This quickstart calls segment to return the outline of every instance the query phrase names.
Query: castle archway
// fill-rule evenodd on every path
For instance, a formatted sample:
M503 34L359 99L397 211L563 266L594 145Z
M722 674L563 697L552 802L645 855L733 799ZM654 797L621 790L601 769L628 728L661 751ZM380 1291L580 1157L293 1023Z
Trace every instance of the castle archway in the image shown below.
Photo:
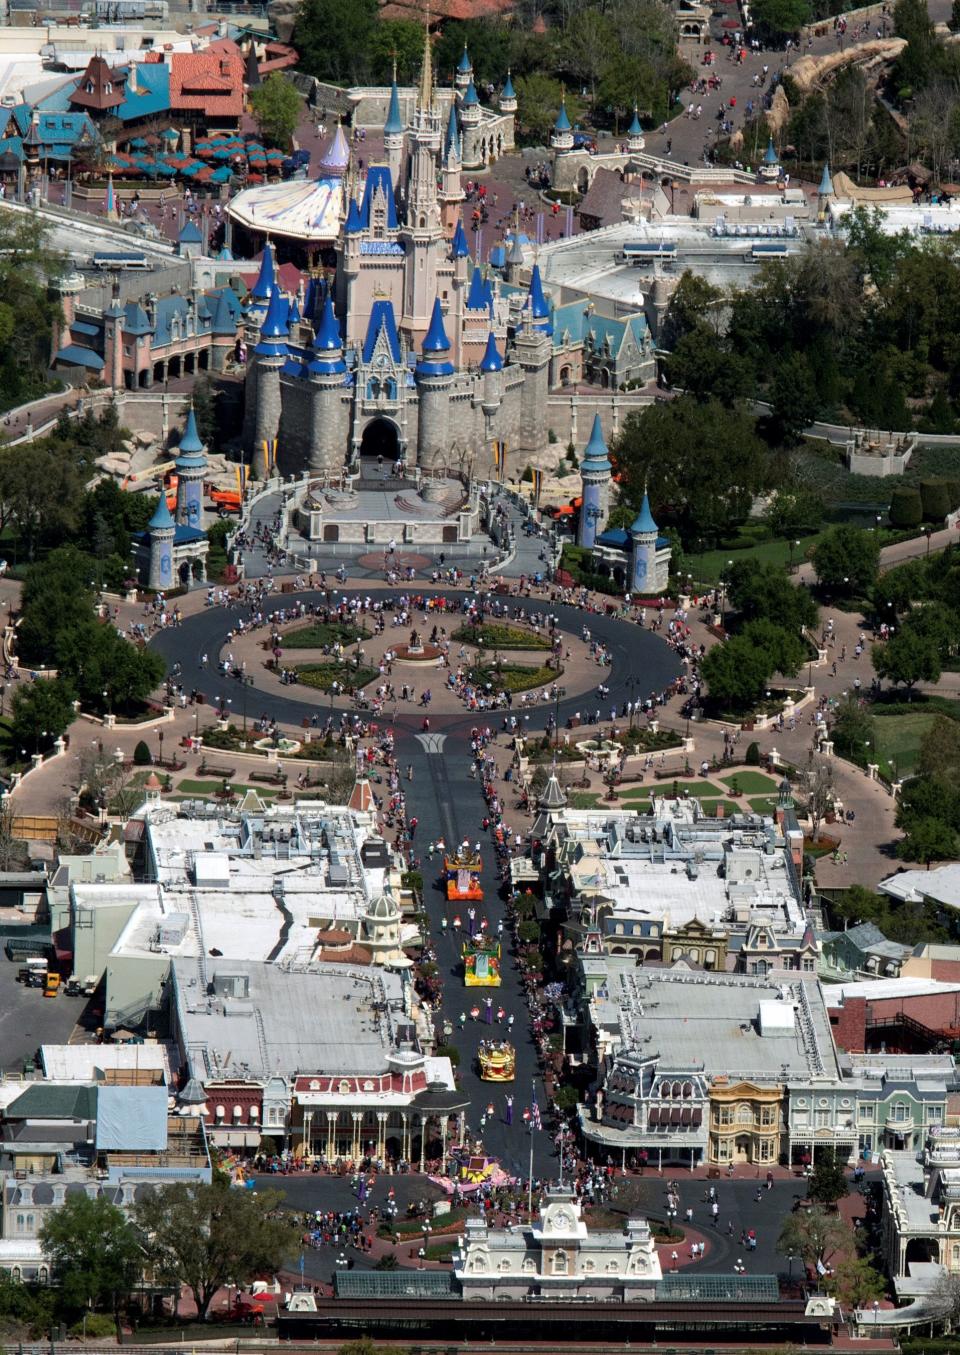
M381 416L369 422L364 429L360 446L360 458L374 458L381 457L385 463L391 465L400 458L401 451L398 429L392 421Z

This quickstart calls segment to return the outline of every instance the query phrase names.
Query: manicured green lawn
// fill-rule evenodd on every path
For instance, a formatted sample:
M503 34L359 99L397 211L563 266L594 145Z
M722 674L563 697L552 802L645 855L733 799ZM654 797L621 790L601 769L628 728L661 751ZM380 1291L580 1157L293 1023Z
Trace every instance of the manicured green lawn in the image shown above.
M729 817L733 814L744 812L744 801L739 802L721 799L707 798L700 797L700 804L704 814L708 816L716 817L717 806L723 806L723 817Z
M222 788L223 781L218 779L206 779L198 780L186 778L176 783L176 790L180 793L190 793L198 795L209 795ZM232 780L229 784L233 786Z
M568 802L570 806L575 809L587 809L596 807L600 801L601 797L599 793L584 792L568 792Z
M899 776L912 772L919 755L921 741L933 725L938 717L935 711L919 711L914 714L879 715L874 721L877 747L877 757L867 759L887 764L890 770Z
M297 665L296 670L300 683L327 692L335 682L342 688L361 688L378 676L378 669L362 666L358 668L351 663L332 662Z
M550 641L544 636L522 627L500 622L488 622L479 627L464 625L453 632L451 639L456 643L480 644L491 649L513 649L530 650L550 648Z
M328 622L330 623L315 623L297 628L283 636L281 643L284 648L321 648L338 642L344 646L369 637L369 631L349 623Z
M777 796L750 798L749 804L752 811L758 814L765 815L771 815L776 807L777 801Z
M747 794L777 790L777 782L765 774L752 770L741 770L734 773L726 774L718 779L726 786L730 786L735 779L740 790Z
M557 669L543 665L536 667L521 664L505 663L496 669L491 666L475 666L470 669L468 675L471 681L480 686L490 685L494 691L521 692L551 683L556 682L561 674Z
M704 553L693 551L689 554L687 569L693 574L694 580L712 584L718 581L728 569L728 561L732 560L736 563L746 560L755 560L763 564L772 563L785 568L789 565L791 556L789 542L785 540L770 540L745 550L711 550ZM795 566L804 561L807 550L816 545L824 533L818 533L800 539L800 546L793 549L792 559Z
M721 796L724 792L724 788L705 780L687 781L678 778L676 782L669 778L664 778L656 783L653 789L649 783L638 787L625 789L622 793L625 797L641 796L648 797L654 788L656 794L672 796L676 785L676 793L682 796L685 792L691 797L710 796Z

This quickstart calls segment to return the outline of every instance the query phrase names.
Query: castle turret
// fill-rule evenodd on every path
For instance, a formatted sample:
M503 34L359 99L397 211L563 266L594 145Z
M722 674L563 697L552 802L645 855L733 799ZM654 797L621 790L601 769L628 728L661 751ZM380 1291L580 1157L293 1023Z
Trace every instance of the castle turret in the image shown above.
M834 188L830 171L829 164L825 162L818 190L818 219L822 221L825 218L830 198L834 196Z
M764 154L759 173L759 178L765 182L776 182L781 176L781 167L778 155L774 147L772 136L768 140L768 146Z
M640 511L630 529L631 544L630 573L630 585L631 591L643 593L649 590L659 591L660 585L656 577L656 545L659 533L650 508L649 497L645 489Z
M444 243L443 229L437 193L437 156L441 148L441 117L436 103L429 29L425 31L423 64L413 124L409 136L410 151L406 201L406 220L399 236L408 257L404 277L403 322L410 343L416 343L428 330Z
M250 293L250 300L245 312L245 320L249 338L254 331L258 331L267 311L271 297L277 286L273 246L268 240L265 245L258 276Z
M260 328L260 338L255 348L253 362L256 386L255 424L253 449L253 466L258 477L265 479L273 465L273 445L277 437L281 411L280 372L288 354L288 304L277 286L270 297L266 315Z
M396 66L394 62L394 67L387 116L384 126L383 137L384 151L391 174L395 192L399 192L401 187L401 178L404 134L404 127L400 112L399 96L396 80Z
M633 113L633 118L627 133L627 148L632 153L637 153L643 151L645 147L645 141L641 124L639 118L638 107L635 103Z
M104 331L105 353L104 378L113 389L122 389L124 385L123 364L123 331L124 311L119 299L119 279L115 275L110 303L104 313Z
M457 67L455 82L457 89L465 89L472 83L473 77L473 70L472 63L469 56L466 43L465 41L463 52Z
M418 462L423 469L432 470L445 465L449 449L449 418L450 394L454 380L455 370L449 356L451 346L445 330L441 305L438 297L434 302L429 329L423 341L422 355L416 366L416 381L419 392L418 446Z
M517 110L517 96L512 81L511 71L508 69L506 80L499 96L498 103L500 111L504 113L515 114Z
M167 504L165 491L161 490L160 497L156 508L148 524L149 542L149 558L148 587L157 591L164 591L173 587L173 546L176 524Z
M484 414L489 422L499 409L502 400L503 378L503 360L498 349L495 334L491 331L488 336L485 352L480 364L480 370L483 375L483 385L481 405Z
M344 449L349 441L349 402L343 399L346 368L340 331L335 317L331 293L328 289L324 302L319 325L311 349L311 357L307 367L307 377L314 391L310 406L311 414L309 471L334 474L343 464Z
M506 280L513 285L519 281L519 274L525 263L516 212L515 214L514 228L508 240L507 248L505 256L505 270Z
M176 512L176 522L178 526L187 526L199 530L203 530L203 477L208 465L204 446L199 436L194 410L191 406L179 445L175 464L178 477Z
M462 158L464 168L484 168L486 164L485 155L486 150L481 130L481 106L475 86L472 79L461 97L460 115L463 132L462 143Z
M218 297L212 320L212 340L211 363L215 371L223 371L235 345L237 328L236 320L228 299L227 289L222 289Z
M572 128L566 108L564 96L559 113L551 133L550 142L552 148L557 154L572 151L574 144Z
M549 367L552 349L550 334L552 323L547 327L533 323L530 317L514 340L514 355L524 377L521 389L520 416L517 428L518 449L533 452L540 451L547 444L547 432L544 412L548 406L549 382Z
M603 531L609 512L612 467L603 435L599 414L596 414L581 466L582 496L577 544L591 550L598 535Z
M552 312L544 293L539 265L535 263L531 275L527 301L531 323L534 329L548 335L552 335L553 331Z
M449 235L459 223L460 209L465 197L461 177L462 161L461 142L457 120L457 112L455 102L451 102L445 141L440 196L443 227L445 234Z

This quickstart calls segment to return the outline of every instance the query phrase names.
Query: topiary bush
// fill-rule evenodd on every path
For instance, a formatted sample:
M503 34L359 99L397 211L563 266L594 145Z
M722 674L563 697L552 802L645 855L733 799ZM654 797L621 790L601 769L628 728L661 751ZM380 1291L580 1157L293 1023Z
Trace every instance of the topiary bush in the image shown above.
M746 750L745 757L745 764L751 766L758 766L761 762L761 755L758 743L754 741L749 744Z
M891 525L895 528L912 528L920 525L923 519L923 505L920 491L913 486L900 486L892 492L889 513Z
M943 522L947 515L951 510L950 497L947 482L943 479L929 479L920 481L920 493L924 520L931 522Z
M150 749L148 745L144 740L140 740L136 745L133 754L133 763L137 766L147 766L152 764L152 757Z

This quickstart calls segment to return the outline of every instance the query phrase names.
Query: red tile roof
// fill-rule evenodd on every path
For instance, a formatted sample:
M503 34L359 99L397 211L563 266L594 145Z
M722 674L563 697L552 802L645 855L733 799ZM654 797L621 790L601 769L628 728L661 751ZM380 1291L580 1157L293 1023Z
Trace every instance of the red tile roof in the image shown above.
M233 53L210 50L192 54L174 53L170 58L170 110L201 111L212 117L240 117L243 110L243 63L235 44L230 44L235 48Z

